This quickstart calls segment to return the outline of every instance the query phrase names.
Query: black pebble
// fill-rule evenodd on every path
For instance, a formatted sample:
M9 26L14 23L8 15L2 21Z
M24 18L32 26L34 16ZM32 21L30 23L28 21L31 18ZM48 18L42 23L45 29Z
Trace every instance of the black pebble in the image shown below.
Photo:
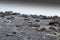
M13 32L13 34L16 34L16 32Z

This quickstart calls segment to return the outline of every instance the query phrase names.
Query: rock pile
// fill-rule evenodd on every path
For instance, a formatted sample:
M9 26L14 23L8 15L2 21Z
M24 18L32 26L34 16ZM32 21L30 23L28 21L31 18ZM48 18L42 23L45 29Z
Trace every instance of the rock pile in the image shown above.
M37 16L39 15L29 15L17 13L15 13L11 11L8 11L4 12L0 12L0 26L3 28L0 28L0 40L58 40L56 39L60 40L60 17L56 16L52 16L50 17L41 15Z

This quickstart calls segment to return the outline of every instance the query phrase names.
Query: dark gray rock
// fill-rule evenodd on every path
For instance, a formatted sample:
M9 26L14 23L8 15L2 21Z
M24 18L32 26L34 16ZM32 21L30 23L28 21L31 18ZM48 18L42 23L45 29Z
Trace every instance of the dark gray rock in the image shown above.
M0 12L1 15L0 16L2 16L2 17L0 17L0 40L57 40L57 37L54 36L51 36L51 35L45 35L49 33L52 34L53 33L53 35L56 35L56 33L60 33L60 31L57 31L57 30L60 30L59 28L60 28L59 26L54 26L54 27L51 27L51 25L48 25L49 22L49 20L51 20L51 18L50 19L47 19L47 17L45 15L43 19L43 16L38 16L38 15L22 15L20 14L21 16L18 16L19 15L19 13L13 13L13 12L5 12L4 14L3 12ZM48 27L48 29L50 29L51 30L51 32L47 32L45 30L47 30L46 28ZM36 30L33 29L33 28L36 28ZM41 19L40 17L42 17ZM42 26L42 25L44 25ZM53 31L53 30L55 30ZM12 20L13 20L13 21ZM56 29L57 28L57 29ZM56 33L55 32L56 32Z

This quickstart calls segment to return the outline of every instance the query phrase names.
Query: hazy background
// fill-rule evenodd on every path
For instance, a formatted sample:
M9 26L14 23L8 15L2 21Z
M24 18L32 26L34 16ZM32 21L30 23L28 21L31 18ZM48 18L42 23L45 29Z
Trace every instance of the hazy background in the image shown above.
M13 3L15 4L3 3L1 1L0 6L0 11L4 11L2 12L9 11L18 12L22 14L29 14L27 15L31 14L36 15L41 15L52 16L56 15L60 16L60 6L55 5L43 4L36 5L32 4L33 5L29 4L23 4L19 3L21 4L17 4Z

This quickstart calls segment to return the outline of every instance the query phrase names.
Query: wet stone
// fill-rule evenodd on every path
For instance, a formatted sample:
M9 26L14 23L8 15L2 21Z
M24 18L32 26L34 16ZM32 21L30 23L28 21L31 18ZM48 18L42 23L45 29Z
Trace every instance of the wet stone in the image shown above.
M43 27L42 29L41 27L40 31L44 31L47 30ZM39 31L39 30L38 30L38 31Z
M55 33L52 34L57 35L56 31Z
M30 20L28 23L32 23Z
M39 16L35 15L31 15L32 18L39 18Z
M49 22L49 25L54 25L56 23L52 22Z
M38 24L30 24L29 26L33 29L37 29L41 26Z
M16 27L21 27L21 25L16 25Z
M60 31L60 28L57 29Z
M36 22L40 22L40 20L36 20Z
M40 27L40 25L38 24L30 24L31 27Z
M56 31L58 30L54 27L50 27L48 28L54 31Z
M26 20L30 21L30 19L28 18L24 18L24 20L25 20L28 21Z
M16 34L16 32L13 32L13 34Z
M6 36L8 37L9 36L13 36L13 34L9 33L7 33Z
M28 18L28 16L24 14L23 13L22 17L27 18Z
M44 16L42 16L42 19L48 19L48 17Z

